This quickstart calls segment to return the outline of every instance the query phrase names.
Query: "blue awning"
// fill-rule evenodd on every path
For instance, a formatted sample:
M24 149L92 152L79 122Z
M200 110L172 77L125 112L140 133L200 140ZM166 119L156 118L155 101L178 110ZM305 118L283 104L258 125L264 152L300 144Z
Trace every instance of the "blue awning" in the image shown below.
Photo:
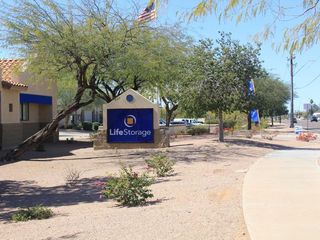
M52 97L50 96L46 96L30 94L20 93L20 103L30 103L43 104L52 105Z

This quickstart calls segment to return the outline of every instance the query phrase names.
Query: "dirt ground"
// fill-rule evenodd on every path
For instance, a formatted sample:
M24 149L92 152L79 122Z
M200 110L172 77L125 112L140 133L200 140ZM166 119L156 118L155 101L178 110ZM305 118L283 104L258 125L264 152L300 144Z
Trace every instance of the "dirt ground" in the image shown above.
M243 137L227 137L226 143L218 143L215 136L186 137L174 139L170 148L160 150L167 153L176 162L174 176L159 179L151 186L154 196L146 206L129 208L119 206L113 201L108 201L100 197L101 187L97 186L97 181L106 181L108 175L117 173L120 167L120 163L131 164L137 171L145 171L145 165L144 160L159 150L107 150L94 151L88 142L64 143L46 146L46 152L30 152L21 161L0 166L0 240L32 240L81 239L85 240L116 239L146 239L180 239L249 240L243 217L241 202L241 196L243 179L250 166L260 157L273 150L290 149L305 147L319 149L319 141L306 143L296 141L294 135L282 130L273 140L262 139L260 134L251 139ZM39 204L50 207L55 213L54 217L46 220L32 221L20 223L10 222L10 215L22 207L32 206ZM77 186L67 187L65 178L70 169L75 169L81 173Z

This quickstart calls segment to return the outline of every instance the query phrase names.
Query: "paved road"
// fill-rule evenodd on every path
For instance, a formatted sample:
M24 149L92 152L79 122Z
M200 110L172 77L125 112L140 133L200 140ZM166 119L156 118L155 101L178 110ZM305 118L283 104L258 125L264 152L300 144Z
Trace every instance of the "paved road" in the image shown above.
M248 230L252 240L320 240L320 169L319 164L320 154L320 150L284 150L274 152L257 161L249 170L245 178L243 189L243 202L244 214Z
M309 120L298 120L296 125L302 126L305 129L312 130L310 131L320 132L320 122L312 122Z
M320 121L318 122L311 122L310 120L306 121L308 120L298 120L296 124L295 125L301 126L305 129L307 129L315 132L320 133ZM289 126L289 121L287 120L283 120L282 123L288 126ZM276 121L275 123L277 123Z

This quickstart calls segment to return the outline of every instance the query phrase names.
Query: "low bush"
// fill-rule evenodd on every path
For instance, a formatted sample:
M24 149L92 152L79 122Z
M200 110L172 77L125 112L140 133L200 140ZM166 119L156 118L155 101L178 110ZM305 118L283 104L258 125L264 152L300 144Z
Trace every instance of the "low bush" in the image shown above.
M82 125L80 124L76 125L74 125L73 124L72 129L77 130L82 130Z
M223 123L223 127L226 128L230 129L234 129L235 126L237 122L234 120L225 120Z
M82 126L83 130L90 131L92 131L93 126L92 122L82 122Z
M52 210L47 208L40 205L38 205L36 206L24 209L22 209L12 215L11 218L12 220L17 222L20 221L25 221L37 219L39 220L43 219L47 219L53 216L53 212Z
M94 131L98 131L98 129L100 125L100 123L98 122L93 122L92 125L92 130Z
M269 127L269 125L268 120L264 118L265 119L260 119L260 121L259 125L261 129L265 129Z
M153 178L149 177L146 173L140 175L132 170L132 168L123 166L120 171L120 177L113 177L106 182L104 189L102 193L107 199L113 199L120 203L121 205L130 207L142 205L146 203L147 199L153 197L153 195L151 191L148 187L154 182Z
M158 154L154 155L149 159L146 160L146 163L148 166L150 168L155 172L158 177L164 177L169 175L173 173L174 169L173 171L174 162L164 154Z
M195 135L208 134L209 132L209 127L207 126L192 126L187 129L187 134L191 135Z
M69 186L73 186L77 184L80 178L81 172L78 170L74 168L67 168L65 172L65 177L66 185Z

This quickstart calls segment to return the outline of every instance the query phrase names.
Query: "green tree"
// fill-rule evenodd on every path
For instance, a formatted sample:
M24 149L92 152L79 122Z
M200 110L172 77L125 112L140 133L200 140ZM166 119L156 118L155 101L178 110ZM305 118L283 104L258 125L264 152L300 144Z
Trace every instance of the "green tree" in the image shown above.
M57 82L58 94L58 98L57 103L58 111L62 111L63 109L67 108L71 101L72 103L73 99L73 98L76 92L76 86L74 81L71 81L69 80L67 75L63 76L62 76L60 81ZM70 118L71 115L69 113L64 119L64 128L67 128Z
M259 57L260 55L260 46L254 46L249 43L245 44L241 44L237 41L233 41L233 45L235 56L232 60L233 62L233 68L232 70L236 75L242 86L239 93L239 100L238 100L235 108L241 112L247 113L247 127L249 131L251 128L251 112L255 107L255 95L250 89L249 85L250 81L258 77L263 73L261 65L261 61ZM226 35L230 38L231 35Z
M47 79L59 81L60 76L68 75L75 84L76 90L72 100L67 107L60 111L53 120L37 133L27 139L17 147L9 152L3 160L10 160L15 159L33 146L42 142L57 129L59 121L75 111L94 102L96 96L109 102L126 87L135 84L134 78L112 78L111 73L115 73L111 69L118 65L122 55L128 56L129 49L134 49L142 44L140 38L144 31L150 31L142 25L136 25L136 16L132 15L127 16L118 11L113 1L106 0L70 1L64 3L53 0L18 0L8 4L3 2L0 14L0 21L4 34L3 45L8 46L15 46L22 57L26 58L28 63L28 71L33 73L41 79Z
M255 80L256 90L256 107L259 111L260 115L265 116L270 116L273 126L273 119L275 116L279 116L287 114L288 110L286 105L290 98L290 93L289 86L285 84L277 78L269 74L266 75Z
M157 69L159 76L158 89L162 100L165 106L166 114L166 126L168 127L173 118L173 114L178 109L182 96L183 88L186 87L183 83L185 76L185 66L189 50L191 47L191 40L183 34L182 35L181 31L178 29L171 30L158 39L160 40L158 48L162 54L158 56L161 60L159 65Z
M189 61L189 73L188 84L193 87L186 88L184 104L186 105L186 109L196 115L203 115L208 111L213 111L217 112L219 121L219 141L224 142L223 117L223 113L232 111L239 99L239 93L241 90L241 83L238 79L236 73L232 70L234 67L234 62L233 60L236 56L234 45L230 37L224 34L221 34L221 38L216 41L216 45L214 45L212 40L201 40L199 45L195 47L194 52Z

